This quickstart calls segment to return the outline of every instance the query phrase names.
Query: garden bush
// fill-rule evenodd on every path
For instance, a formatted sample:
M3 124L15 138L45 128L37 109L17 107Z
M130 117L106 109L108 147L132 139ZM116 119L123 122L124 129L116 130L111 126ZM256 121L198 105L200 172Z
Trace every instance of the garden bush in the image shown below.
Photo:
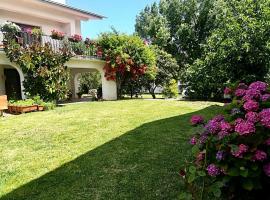
M178 88L177 81L176 81L173 79L171 80L167 83L164 86L163 91L162 93L165 98L174 98L178 96Z
M193 126L197 126L196 133L191 139L189 144L193 145L192 151L194 158L191 162L187 162L187 164L180 173L183 177L188 188L191 194L185 193L181 194L182 199L269 199L270 197L268 190L270 183L270 102L270 88L266 83L257 81L252 83L248 86L242 83L232 88L226 88L224 92L232 97L232 102L226 105L225 104L224 115L217 115L206 123L202 116L198 115L193 116L190 121Z

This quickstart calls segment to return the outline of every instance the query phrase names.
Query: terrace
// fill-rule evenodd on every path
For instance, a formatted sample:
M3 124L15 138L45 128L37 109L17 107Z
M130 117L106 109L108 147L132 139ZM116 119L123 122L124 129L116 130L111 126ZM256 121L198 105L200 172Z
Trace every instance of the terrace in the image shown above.
M102 60L102 53L101 49L99 49L95 42L88 39L80 41L74 41L72 37L69 37L58 39L53 38L53 36L43 34L39 35L34 34L27 32L20 32L15 38L18 44L22 45L21 46L26 48L34 43L41 43L42 45L49 44L54 52L57 52L65 46L69 48L70 48L72 53L75 58L86 59L97 59ZM4 39L3 35L4 33L0 31L0 51L4 51Z

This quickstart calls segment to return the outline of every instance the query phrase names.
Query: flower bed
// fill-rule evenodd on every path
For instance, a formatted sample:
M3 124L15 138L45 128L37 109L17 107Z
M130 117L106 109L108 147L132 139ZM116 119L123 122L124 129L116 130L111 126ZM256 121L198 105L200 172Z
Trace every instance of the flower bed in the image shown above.
M230 104L225 105L226 116L219 115L210 120L206 123L202 116L197 115L192 117L190 122L194 126L198 126L199 130L190 140L190 144L193 145L192 152L194 155L194 160L188 163L181 173L191 194L183 193L182 196L185 199L205 199L209 198L214 199L259 199L264 196L264 199L270 199L269 193L267 191L270 184L270 110L270 91L268 85L263 82L254 82L248 86L242 83L234 87L225 89L224 93L234 98Z
M10 101L8 107L8 112L14 114L19 114L31 112L37 111L41 111L54 109L55 105L54 103L49 102L45 102L42 100L41 100L39 96L37 96L32 99L23 100L15 101Z

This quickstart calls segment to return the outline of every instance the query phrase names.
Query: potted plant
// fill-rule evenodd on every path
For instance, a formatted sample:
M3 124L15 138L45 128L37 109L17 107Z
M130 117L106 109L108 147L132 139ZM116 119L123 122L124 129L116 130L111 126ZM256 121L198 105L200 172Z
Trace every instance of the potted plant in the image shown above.
M10 22L6 22L4 23L0 26L0 30L5 33L17 34L17 33L21 32L21 28L19 26L14 23Z
M70 42L74 42L77 43L82 41L82 36L78 34L76 34L72 35L72 36L68 38Z
M23 113L32 112L37 110L37 106L35 104L34 100L30 99L26 99L28 100L11 101L10 101L8 106L8 110L10 113L19 114Z
M59 40L63 40L63 39L65 35L64 33L56 30L52 30L51 33L51 38L54 39Z

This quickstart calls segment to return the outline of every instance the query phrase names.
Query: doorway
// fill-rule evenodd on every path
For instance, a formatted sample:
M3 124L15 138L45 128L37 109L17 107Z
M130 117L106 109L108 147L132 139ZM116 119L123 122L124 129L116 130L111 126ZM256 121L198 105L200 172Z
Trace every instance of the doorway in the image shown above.
M21 83L19 74L16 69L4 69L5 80L5 84L6 94L8 98L8 100L18 100L22 99L21 90Z

